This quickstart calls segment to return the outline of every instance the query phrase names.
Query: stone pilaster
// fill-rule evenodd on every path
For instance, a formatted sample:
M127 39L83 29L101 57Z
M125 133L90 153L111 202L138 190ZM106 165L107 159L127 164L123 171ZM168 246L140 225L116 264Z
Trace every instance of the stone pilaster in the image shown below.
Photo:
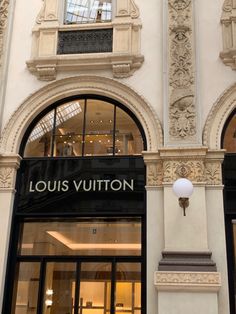
M195 64L194 23L193 0L167 0L167 13L168 17L167 22L168 26L167 33L168 46L167 69L167 99L165 119L165 141L166 145L198 145L200 140L198 128L198 118L196 102L196 78L195 76L196 68Z
M5 277L6 269L7 255L9 244L9 240L11 223L13 206L15 191L15 182L17 170L19 167L21 159L19 155L12 155L0 155L0 210L1 214L0 225L1 234L0 241L0 250L2 258L0 260L0 308L1 308L3 297Z

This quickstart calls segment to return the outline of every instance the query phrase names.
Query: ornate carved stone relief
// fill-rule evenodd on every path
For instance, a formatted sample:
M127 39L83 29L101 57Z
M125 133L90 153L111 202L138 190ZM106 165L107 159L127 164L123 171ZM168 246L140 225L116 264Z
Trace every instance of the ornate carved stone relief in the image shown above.
M162 165L159 161L159 163L152 163L148 164L147 171L147 185L150 186L158 186L162 185L163 177L163 172Z
M13 180L13 177L14 173L13 169L8 167L9 168L6 168L0 169L0 189L13 188L12 184Z
M0 3L0 68L1 68L3 52L3 45L5 29L6 29L8 13L9 3L10 0L1 0Z
M16 170L18 169L20 162L21 159L20 156L16 155L15 156L11 155L7 156L1 156L0 154L0 191L10 190L14 189L15 184Z
M223 155L222 151L208 151L204 148L190 149L167 149L169 150L162 149L156 153L144 153L144 158L147 168L147 186L162 186L162 184L171 184L179 178L187 178L193 182L207 185L220 186L222 185L222 181L221 164L223 160Z
M222 12L221 21L222 25L223 45L223 50L220 54L220 56L225 65L229 66L234 70L236 70L236 39L234 34L236 14L236 2L233 0L225 0L222 8Z
M159 290L179 290L179 289L188 291L191 290L201 290L218 291L221 286L221 278L220 273L216 272L155 272L155 276L154 283L158 291Z
M163 165L164 177L164 181L165 183L174 181L181 177L185 177L194 182L203 182L205 181L204 170L204 164L202 159L202 161L190 160L182 160L180 161L164 161Z
M206 181L207 185L221 185L222 183L222 182L221 163L219 162L208 162L210 163L206 163L205 168Z
M182 140L192 141L196 140L196 123L195 92L195 79L194 75L195 71L193 41L192 0L168 0L169 18L169 58L168 62L169 66L169 134L171 142Z

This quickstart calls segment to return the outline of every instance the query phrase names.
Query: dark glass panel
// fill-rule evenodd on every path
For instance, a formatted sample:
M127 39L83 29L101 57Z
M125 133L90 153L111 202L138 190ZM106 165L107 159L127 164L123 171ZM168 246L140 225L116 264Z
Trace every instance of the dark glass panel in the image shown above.
M26 144L25 150L24 153L24 157L47 157L51 156L52 136L53 127L54 123L54 110L52 110L41 119L34 128L31 133Z
M88 314L99 314L110 313L111 295L111 263L81 263L80 284L79 309L79 313Z
M70 156L82 156L83 127L84 115L84 100L75 100L77 101L72 101L58 107L56 111L56 126L54 144L54 156L62 156L66 157Z
M117 255L141 255L141 219L118 218L120 219L93 219L89 219L72 222L25 222L23 226L23 232L21 237L20 250L20 255Z
M112 18L112 0L68 0L66 1L65 24L93 23L100 22L110 22Z
M113 155L113 136L114 114L114 106L111 104L100 100L96 100L88 99L87 102L86 118L85 141L85 145L84 154L85 156L102 155Z
M117 107L116 111L116 115L115 148L115 153L118 155L131 155L140 154L143 150L143 143L142 136L136 124L133 120L126 112L121 109Z
M15 279L15 283L16 291L14 294L15 297L13 298L11 314L36 314L37 312L38 295L39 283L40 263L25 262L21 262L23 263L18 264L19 269L18 270L18 275Z
M228 153L231 153L236 152L236 113L232 118L227 127L225 131L223 142L223 148L227 150Z
M62 314L67 313L74 314L75 294L76 270L76 263L64 263L51 262L47 263L46 270L46 274L44 291L43 310L43 314Z
M116 268L116 285L115 292L116 290L115 297L115 314L127 313L134 314L132 313L141 314L141 263L117 263Z

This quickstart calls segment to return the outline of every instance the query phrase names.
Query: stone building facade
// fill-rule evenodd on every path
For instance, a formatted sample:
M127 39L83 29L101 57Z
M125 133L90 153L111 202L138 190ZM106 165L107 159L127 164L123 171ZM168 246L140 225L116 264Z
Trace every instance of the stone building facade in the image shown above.
M4 314L11 309L13 313L53 313L53 306L49 304L44 309L44 301L38 301L36 306L17 307L19 300L12 301L19 288L11 276L22 257L16 256L17 244L16 221L19 187L16 183L25 157L22 149L29 132L54 104L62 104L63 100L86 99L99 99L120 106L133 117L142 130L146 142L140 155L145 165L145 210L142 233L142 299L141 306L134 307L127 313L168 314L188 313L217 314L235 314L234 251L236 247L234 228L236 217L233 193L224 193L224 185L233 191L234 168L225 170L226 155L234 159L233 142L235 138L234 118L236 107L236 69L235 0L119 0L111 1L111 17L101 21L65 22L69 1L59 0L31 0L26 4L24 0L1 0L0 5L0 204L1 213L0 226L1 233L0 244L0 305ZM193 184L194 190L184 217L177 198L172 191L173 183L180 178L188 178ZM114 290L110 309L102 313L122 313L123 301L114 301ZM107 1L98 1L97 19L101 19L105 7L99 8ZM77 299L70 313L78 313L80 305ZM95 301L87 301L87 312ZM119 155L113 146L113 155ZM230 145L225 143L231 135ZM77 4L83 1L70 1Z

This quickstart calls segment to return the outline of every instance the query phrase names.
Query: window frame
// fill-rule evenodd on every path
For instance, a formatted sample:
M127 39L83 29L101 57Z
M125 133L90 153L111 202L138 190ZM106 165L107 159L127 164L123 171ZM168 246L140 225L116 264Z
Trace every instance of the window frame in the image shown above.
M96 20L93 22L88 22L90 21L78 23L66 23L67 8L67 4L68 0L64 0L63 11L63 17L62 24L65 25L80 25L78 26L85 25L97 25L101 23L112 23L112 21L114 17L114 0L111 0L111 20L100 21L100 22ZM92 0L88 0L90 1Z
M29 138L30 134L39 121L51 111L56 109L58 106L62 105L67 102L80 99L87 100L91 99L103 101L109 103L114 106L114 110L117 107L124 111L133 121L136 125L139 131L142 138L143 144L143 150L145 151L147 148L147 144L145 134L143 129L139 121L135 115L125 106L117 101L110 98L98 95L85 94L83 95L77 95L62 99L56 102L41 112L32 122L27 129L23 137L20 147L19 152L21 156L24 156L24 152L26 147L28 138ZM118 156L116 157L127 156L135 156L133 155L115 155L115 132L113 132L113 147L113 152L111 156L107 155L98 155L100 156L113 157ZM57 158L56 156L52 156L52 152L50 157L40 157L43 158ZM113 131L114 131L115 127L115 118L114 121ZM87 157L83 155L81 156L76 156L77 158L82 157ZM36 157L30 157L28 158L38 158ZM86 130L83 130L84 135ZM95 158L99 156L94 155ZM115 114L116 109L113 113Z

